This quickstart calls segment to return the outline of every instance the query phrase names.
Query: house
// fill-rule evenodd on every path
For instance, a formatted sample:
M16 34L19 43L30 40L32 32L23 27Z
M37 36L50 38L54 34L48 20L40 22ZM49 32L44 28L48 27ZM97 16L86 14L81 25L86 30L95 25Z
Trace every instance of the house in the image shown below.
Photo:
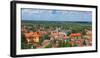
M38 43L40 39L41 35L39 32L35 32L31 31L30 32L24 33L26 39L28 43L37 42Z
M82 35L79 33L73 33L69 36L73 37L77 37Z
M32 38L33 32L25 32L24 35L26 39L27 43L31 43L32 42Z
M67 36L65 32L58 32L55 31L51 32L51 35L56 39L67 39Z
M33 41L38 43L40 39L41 35L39 32L33 32L32 38L33 36Z
M81 34L79 33L71 33L70 36L72 38L76 38L74 39L78 38L77 39L81 38Z

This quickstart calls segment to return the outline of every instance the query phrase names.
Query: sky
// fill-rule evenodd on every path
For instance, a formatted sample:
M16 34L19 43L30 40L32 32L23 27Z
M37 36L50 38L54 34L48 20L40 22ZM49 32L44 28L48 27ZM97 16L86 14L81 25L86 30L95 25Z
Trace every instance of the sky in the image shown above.
M90 11L85 11L71 10L62 10L48 9L40 9L26 8L22 8L21 11L21 19L24 20L33 20L37 21L35 20L40 21L87 21L91 22L92 20L92 12Z

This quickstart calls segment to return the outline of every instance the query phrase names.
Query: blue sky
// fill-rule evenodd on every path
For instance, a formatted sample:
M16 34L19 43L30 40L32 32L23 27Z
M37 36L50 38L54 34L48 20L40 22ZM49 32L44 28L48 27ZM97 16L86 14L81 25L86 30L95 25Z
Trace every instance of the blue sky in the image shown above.
M92 12L90 11L82 11L68 10L53 10L55 9L52 10L48 9L50 10L46 9L34 9L26 8L22 8L21 11L21 19L24 20L31 20L44 21L92 21Z

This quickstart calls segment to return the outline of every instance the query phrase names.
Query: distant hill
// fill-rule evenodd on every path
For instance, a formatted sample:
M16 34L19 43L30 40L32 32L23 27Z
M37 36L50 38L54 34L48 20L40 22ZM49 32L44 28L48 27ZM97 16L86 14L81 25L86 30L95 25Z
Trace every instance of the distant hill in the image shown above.
M38 24L45 23L43 24L48 23L53 24L51 23L60 24L71 23L75 23L88 24L92 24L92 22L87 21L89 22L86 21L39 21L27 20L21 20L22 23L31 23Z

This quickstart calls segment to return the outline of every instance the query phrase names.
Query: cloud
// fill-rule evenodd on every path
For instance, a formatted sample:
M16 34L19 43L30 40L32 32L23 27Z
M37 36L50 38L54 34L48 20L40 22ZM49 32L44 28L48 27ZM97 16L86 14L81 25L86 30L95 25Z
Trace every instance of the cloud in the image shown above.
M25 20L41 20L54 21L92 21L92 12L90 11L82 11L68 10L53 10L39 9L22 9L22 13L21 11L22 15L22 19Z

